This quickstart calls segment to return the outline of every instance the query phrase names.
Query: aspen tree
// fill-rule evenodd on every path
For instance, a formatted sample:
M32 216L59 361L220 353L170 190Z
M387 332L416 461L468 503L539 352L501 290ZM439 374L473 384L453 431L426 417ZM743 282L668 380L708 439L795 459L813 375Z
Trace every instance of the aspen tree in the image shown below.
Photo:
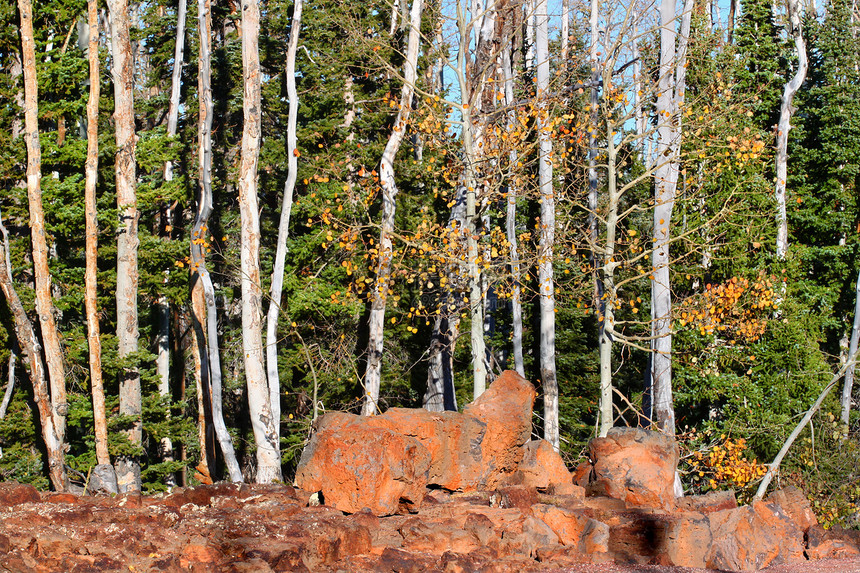
M365 394L362 414L367 416L377 414L381 375L381 366L385 309L390 285L392 246L391 235L393 230L396 207L397 188L394 175L394 160L404 138L411 110L417 75L417 64L420 42L420 29L422 10L422 0L413 0L410 15L409 31L404 69L404 83L401 89L398 113L381 159L379 176L383 199L377 267L369 323L368 361L365 379Z
M255 439L257 463L256 483L268 483L281 480L279 432L280 420L274 418L271 395L264 367L262 329L262 292L260 278L260 226L258 202L258 165L260 149L262 113L261 106L261 76L259 50L260 11L259 0L242 0L241 32L243 75L243 126L239 175L239 200L241 219L241 249L242 343L251 422Z
M138 214L136 198L136 163L135 158L136 142L134 108L134 68L127 0L107 0L110 17L112 57L112 74L114 90L116 138L116 158L115 162L116 190L119 224L117 242L117 283L116 292L118 349L120 358L130 360L137 351L139 335L137 298L139 278L138 269ZM133 423L126 435L133 446L140 446L142 441L140 372L136 365L128 365L120 372L120 413L132 417ZM132 456L124 456L116 461L118 487L121 492L140 491L140 468L138 460Z
M293 195L297 178L298 164L297 137L296 133L299 102L296 87L296 74L295 63L301 24L303 0L294 0L293 11L285 70L289 103L287 134L288 175L285 184L279 223L275 258L270 291L270 299L267 317L266 346L266 363L271 405L274 419L280 420L280 385L278 364L277 329L281 307L285 264L289 231L290 216L293 204Z
M201 429L201 454L205 451L208 440L208 424L207 409L231 482L242 482L243 478L234 450L231 437L224 423L222 401L222 380L217 323L217 311L214 286L206 265L205 255L208 251L209 237L208 223L213 207L213 197L211 180L212 164L212 151L211 130L213 115L211 80L211 0L198 0L199 62L198 86L199 100L198 144L200 196L197 205L197 213L192 230L190 259L193 276L192 295L193 320L197 339L198 352L195 358L200 364L200 388L204 402L199 418ZM206 454L204 468L211 471L207 464L213 460Z

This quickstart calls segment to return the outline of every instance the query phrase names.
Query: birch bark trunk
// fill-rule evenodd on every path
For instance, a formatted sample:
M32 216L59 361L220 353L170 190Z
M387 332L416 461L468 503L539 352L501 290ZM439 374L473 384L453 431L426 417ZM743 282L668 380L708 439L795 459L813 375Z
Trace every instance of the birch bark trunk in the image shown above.
M119 221L117 244L117 289L116 294L118 352L120 359L129 359L138 349L139 334L137 296L139 278L138 271L138 212L136 202L136 166L135 159L136 141L133 92L134 84L134 65L130 34L127 0L107 0L110 17L111 39L113 65L111 69L114 87L116 138L116 158L115 165L117 202ZM137 365L124 368L120 376L120 413L131 417L135 421L126 435L132 445L139 446L142 440L140 375ZM117 481L121 493L140 490L140 469L138 459L128 456L116 460Z
M464 10L462 4L457 2L457 21L459 37L456 72L463 103L460 108L462 119L462 136L464 169L463 182L466 200L465 227L467 248L465 265L469 280L470 333L473 379L473 395L475 399L485 391L487 376L486 347L483 328L484 323L480 264L478 248L476 170L478 150L475 134L475 122L472 109L478 99L479 93L474 84L469 82L469 63L468 52L470 48L471 30L471 23Z
M289 103L287 134L288 175L285 184L280 216L276 252L270 291L270 299L267 317L266 344L266 357L267 373L273 418L279 421L281 416L280 403L280 387L278 363L277 359L278 353L278 322L281 306L290 217L293 203L293 196L297 175L297 130L298 99L295 78L295 62L301 25L303 0L295 0L294 4L285 70Z
M843 427L843 439L847 438L849 430L850 412L852 401L852 393L856 363L851 363L845 371L841 400L841 420ZM858 345L860 342L860 272L858 276L855 289L855 311L850 340L848 354L849 358L857 355Z
M398 113L381 159L379 176L383 199L376 279L372 296L372 305L369 320L368 361L365 379L365 399L361 414L368 416L377 413L381 376L381 363L383 347L384 318L387 298L390 286L392 246L391 235L394 229L397 189L394 173L394 160L404 138L412 106L412 102L417 74L417 63L420 41L420 29L422 10L422 0L413 0L410 12L410 24L404 68L404 82L401 91Z
M686 0L681 17L680 36L676 31L678 19L675 2L671 0L662 0L660 7L660 61L656 110L657 118L657 163L654 167L655 183L655 205L653 215L653 245L651 291L652 347L651 386L653 401L653 415L649 416L664 433L675 435L675 419L673 402L671 358L672 346L670 264L670 225L680 170L681 116L685 91L686 49L694 0Z
M779 260L784 260L788 249L788 240L786 202L785 195L786 191L787 169L788 153L787 155L788 136L791 126L791 119L796 109L793 105L793 99L806 77L808 66L808 61L805 41L802 26L802 8L799 0L787 0L787 6L789 25L789 34L793 38L798 58L798 66L792 78L785 86L781 101L780 116L777 129L776 180L775 195L777 203L777 226L776 255Z
M257 174L261 135L261 75L258 42L260 25L259 0L242 0L241 30L243 73L243 115L244 119L239 177L239 198L241 221L241 282L242 304L242 339L250 415L255 438L257 463L256 483L269 483L281 480L279 432L280 421L274 417L263 356L262 321L262 295L259 258L260 248L260 227L257 192Z
M113 471L108 450L106 412L101 356L100 325L98 315L97 297L98 228L96 195L98 171L98 123L100 88L100 65L98 49L99 27L97 0L88 0L88 52L90 89L87 105L87 155L85 173L85 246L86 258L85 281L85 308L87 323L87 335L89 350L89 363L93 401L96 459L98 464L104 466L102 472Z
M48 263L48 250L41 190L41 150L38 127L38 93L32 9L31 0L18 0L18 6L21 17L21 32L24 90L24 136L27 152L27 166L26 173L36 300L36 307L50 386L51 411L58 439L63 443L68 409L63 358L59 335L54 315L54 309L51 294L51 278Z
M537 96L541 106L538 116L539 166L539 180L541 203L540 232L538 266L538 280L540 303L540 362L541 380L544 396L544 437L557 451L560 445L559 426L559 402L555 355L555 309L553 261L554 257L555 201L552 179L553 175L551 130L546 100L549 84L548 17L546 0L538 0L536 8L535 48Z
M212 159L211 130L213 115L213 106L211 84L211 4L209 0L198 0L199 56L198 91L199 95L198 154L200 165L200 196L197 207L197 214L193 227L190 253L191 271L198 281L192 281L193 294L192 299L196 336L198 340L200 369L200 388L204 402L204 409L199 415L202 436L201 451L209 442L208 422L210 418L228 471L229 479L233 482L243 482L241 470L236 459L231 437L224 422L222 408L222 381L217 324L217 310L214 287L206 265L205 255L208 250L208 220L213 208L213 199L211 181L211 163ZM213 456L207 456L206 467L211 473ZM205 318L202 310L205 305Z
M514 368L521 376L525 376L523 353L523 338L521 284L521 269L518 248L518 238L516 233L517 191L515 182L509 179L507 183L506 228L506 238L510 245L510 267L512 287L511 295L512 317L512 352L514 360ZM516 118L514 108L514 74L511 53L514 49L511 36L511 23L507 20L504 25L502 36L502 70L504 85L505 104L508 109L507 116L508 131L512 131ZM511 149L508 159L511 166L517 165L518 159L518 153L516 149Z
M52 485L56 491L66 491L69 486L64 462L63 445L56 433L48 395L47 378L41 355L41 344L36 334L14 287L9 250L8 234L0 216L0 234L2 238L0 245L0 264L5 265L0 271L0 288L6 298L9 309L13 316L16 336L29 366L34 398L38 410L42 437L47 451L49 475ZM22 9L22 21L26 18L32 19L31 7L26 12Z

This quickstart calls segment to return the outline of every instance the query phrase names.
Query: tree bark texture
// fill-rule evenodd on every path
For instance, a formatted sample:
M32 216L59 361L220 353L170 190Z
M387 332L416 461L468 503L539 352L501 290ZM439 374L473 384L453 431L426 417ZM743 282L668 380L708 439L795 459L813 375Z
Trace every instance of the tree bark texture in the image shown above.
M243 352L250 413L257 451L257 483L268 483L281 480L279 436L279 421L274 418L263 356L262 331L262 292L260 278L260 227L257 188L257 172L261 135L261 75L258 43L260 16L258 0L242 0L242 19L241 24L243 75L243 127L239 182L239 199L241 219L241 273Z
M420 42L420 30L422 11L422 0L413 0L410 12L410 24L404 68L404 83L401 89L398 113L381 158L379 176L383 199L377 267L369 320L368 361L365 379L365 387L366 393L362 411L362 415L374 415L379 409L378 403L381 378L381 365L383 345L384 321L387 297L390 288L392 247L391 234L394 230L394 223L398 190L395 181L394 163L396 155L404 139L411 110L417 74L417 64Z
M192 288L200 290L193 295L194 323L200 349L200 382L205 403L201 420L205 429L211 419L231 482L243 482L242 473L235 455L232 440L223 418L222 395L222 381L217 324L217 310L214 287L206 265L205 255L210 249L208 222L213 208L213 198L211 180L212 158L211 130L213 115L213 106L211 84L211 6L210 0L198 0L199 54L198 92L201 96L199 100L198 145L200 194L197 207L197 213L193 227L190 254L192 278ZM213 470L213 459L208 459L209 471ZM206 438L208 443L209 431L201 431Z
M841 420L843 427L843 435L847 437L849 427L853 385L856 364L852 364L846 369L844 380L841 399ZM860 341L860 272L858 276L855 289L855 311L849 345L848 357L857 356L858 344Z
M686 0L681 14L680 37L676 29L678 18L675 1L662 0L660 6L660 61L656 110L657 118L657 160L654 166L655 186L652 239L653 243L651 291L652 346L651 367L651 394L653 402L653 413L649 416L663 432L674 436L675 422L672 388L672 345L670 265L670 225L680 171L681 114L685 92L686 52L693 2Z
M98 49L99 31L98 9L97 0L88 0L88 51L90 91L87 106L87 155L85 171L85 250L86 254L85 283L85 308L87 324L87 334L93 406L96 458L98 465L110 466L108 444L105 399L101 358L102 354L97 300L98 278L98 227L96 194L98 174L98 123L100 88L100 65Z
M798 59L797 68L792 78L785 86L781 101L780 116L777 129L776 154L776 179L775 194L777 205L777 226L776 255L779 260L784 260L788 249L788 237L786 203L786 189L788 156L787 149L789 132L791 128L791 119L796 109L793 104L793 99L806 77L808 68L808 60L802 25L802 7L799 0L788 0L787 5L789 24L789 34L793 38Z
M276 251L270 291L270 299L267 317L266 346L266 360L268 381L273 418L279 421L281 416L280 401L280 385L278 363L278 323L280 315L290 219L298 167L297 146L297 118L299 105L295 78L296 74L295 63L301 24L303 0L295 0L294 4L285 70L289 103L287 134L288 175L285 184L279 223Z
M27 165L26 174L36 300L36 307L50 386L51 410L57 435L60 441L64 440L67 413L68 409L62 348L56 322L51 294L51 280L48 262L48 249L41 189L41 150L38 125L38 93L32 8L30 0L18 0L20 14L24 88L24 136L27 152Z
M514 181L508 180L507 185L506 224L506 238L510 245L510 267L512 287L511 296L511 323L512 336L511 340L515 371L524 376L522 308L521 275L521 267L518 248L518 239L516 231L517 197L517 189ZM512 22L506 21L503 26L502 39L502 52L501 56L505 103L509 110L507 114L507 124L509 131L513 131L516 118L514 107L514 74L512 62L512 53L514 49L512 39ZM518 162L518 153L516 149L511 149L508 156L509 166L515 166Z
M47 378L41 355L41 344L35 332L18 295L14 287L9 250L8 234L0 215L0 233L2 237L0 244L0 264L4 265L0 272L0 288L6 298L9 309L13 317L16 336L29 366L31 380L33 387L33 395L38 411L41 427L41 433L47 451L49 475L53 488L57 491L64 491L68 489L68 481L64 463L63 446L56 433L52 416L48 391Z
M137 296L139 279L138 268L138 213L136 201L136 166L135 159L136 141L133 92L134 84L134 66L129 24L128 6L126 0L107 0L110 15L111 41L113 66L111 70L114 88L116 139L116 159L115 164L117 204L119 220L117 244L117 287L116 294L118 352L120 359L129 359L138 349L139 330ZM131 417L135 420L127 435L131 444L139 446L142 440L140 375L137 365L129 365L120 373L120 413ZM116 461L118 487L121 492L140 491L140 464L134 457L126 457Z
M540 361L541 383L544 395L544 437L557 451L560 445L559 426L559 394L556 368L555 335L555 296L553 267L555 232L555 199L553 187L553 177L551 128L545 101L549 87L550 68L549 64L547 0L538 0L536 11L536 77L537 96L541 104L537 122L539 147L539 179L541 206L538 266L538 280L540 307Z

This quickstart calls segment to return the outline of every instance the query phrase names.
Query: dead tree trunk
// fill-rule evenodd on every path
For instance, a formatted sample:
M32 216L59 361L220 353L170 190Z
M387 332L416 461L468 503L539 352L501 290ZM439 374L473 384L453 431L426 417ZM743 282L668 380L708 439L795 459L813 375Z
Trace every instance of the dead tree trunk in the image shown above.
M85 305L87 321L89 359L94 417L95 446L97 463L102 466L101 472L112 472L108 448L106 413L101 354L100 328L97 303L98 275L98 229L96 192L98 173L98 123L100 88L100 66L98 49L99 27L97 0L88 0L88 53L90 90L87 105L87 147L85 197L86 268L85 273Z
M139 334L137 297L139 277L138 272L138 213L136 201L136 168L135 157L136 141L133 92L134 86L134 66L129 23L127 0L107 0L110 16L112 56L112 76L114 88L116 137L116 159L115 164L117 204L119 220L117 244L117 284L116 291L118 354L121 359L129 359L138 349ZM132 417L134 421L126 436L132 445L140 446L142 441L140 373L136 364L123 369L120 382L120 413ZM140 491L140 469L138 460L131 455L116 460L117 479L120 492Z
M34 398L39 414L42 436L47 450L49 474L52 485L56 491L64 491L68 489L68 481L65 469L62 443L57 436L53 421L48 393L46 375L41 355L41 344L36 334L14 287L11 262L9 256L8 234L0 216L0 233L2 237L0 244L0 263L3 267L0 271L0 288L5 296L14 321L16 336L29 366ZM28 4L26 12L22 9L22 20L33 17Z
M36 300L36 307L50 386L51 410L58 439L63 443L68 409L62 351L54 313L51 291L51 280L48 263L48 250L41 190L41 150L38 127L38 92L31 0L19 0L18 4L21 17L21 34L24 84L25 139L27 151L27 186Z

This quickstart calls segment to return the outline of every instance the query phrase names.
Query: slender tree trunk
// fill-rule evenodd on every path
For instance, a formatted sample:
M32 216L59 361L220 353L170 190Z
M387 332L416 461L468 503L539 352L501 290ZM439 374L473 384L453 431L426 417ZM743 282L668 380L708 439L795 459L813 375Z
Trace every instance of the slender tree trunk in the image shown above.
M182 69L184 60L185 30L187 6L187 0L179 0L177 11L177 25L174 52L174 59L171 80L171 90L168 108L167 135L172 138L176 135L179 113ZM159 381L159 393L162 397L169 398L170 394L170 303L165 295L161 295L156 303L157 331L156 345L157 349L156 365ZM162 459L166 461L173 461L174 457L172 440L169 436L161 439L161 451ZM173 180L173 160L167 160L164 167L164 180L167 184ZM166 206L166 216L169 226L172 216L171 207ZM173 476L168 476L168 485L175 485Z
M86 237L85 306L87 321L87 335L89 350L89 363L93 401L96 456L97 463L103 466L102 472L114 471L109 460L105 400L101 356L100 328L97 303L98 275L98 227L96 194L98 173L98 124L100 89L100 64L98 47L99 29L97 0L88 0L88 23L89 33L88 50L90 90L87 105L87 147L85 195L85 231Z
M614 313L616 296L614 272L618 265L615 259L616 236L619 219L619 208L621 197L617 189L617 149L613 136L616 127L611 118L606 118L607 149L607 201L606 234L601 267L599 271L601 276L601 291L606 293L600 300L599 354L600 358L600 410L599 437L605 437L614 424L612 372L612 335L614 328ZM603 81L607 83L611 82L611 69L603 72Z
M777 131L776 174L776 184L775 193L777 204L777 232L776 253L778 260L784 260L788 249L788 238L786 204L785 195L786 191L787 169L788 153L787 155L788 136L791 126L791 119L796 109L793 105L793 99L806 77L808 66L808 61L805 41L803 35L801 6L799 0L789 0L787 6L789 21L789 33L793 37L798 58L798 66L793 77L785 86L781 101L780 116Z
M392 247L391 234L394 229L397 189L394 171L394 160L404 138L411 110L417 75L417 63L420 41L420 28L422 12L422 0L413 0L410 15L410 24L404 68L404 82L401 91L398 113L381 159L379 176L383 199L379 245L378 262L369 321L368 360L365 382L366 394L362 414L367 416L377 414L380 387L384 321L387 297L390 287Z
M810 421L830 392L848 369L855 366L859 355L855 354L849 354L847 361L833 377L801 420L794 429L785 442L772 463L771 463L754 496L753 500L761 500L766 492L783 459L797 438L805 427Z
M670 264L670 225L680 171L681 111L685 91L686 49L694 0L685 0L681 21L680 39L676 30L678 18L673 0L661 0L660 59L656 112L658 120L657 163L654 167L655 181L655 205L653 215L653 243L651 288L652 298L652 332L651 395L653 399L653 415L649 416L666 434L675 435L675 420L672 391L672 346Z
M209 440L207 408L232 483L241 482L243 477L235 455L231 437L224 422L222 408L222 381L217 324L217 311L214 287L206 265L205 255L209 250L208 220L213 208L211 173L212 150L211 145L211 128L213 116L211 81L211 5L209 0L198 0L199 55L198 91L199 95L198 154L200 165L200 195L197 214L192 230L191 253L191 271L196 274L199 286L193 280L193 288L201 290L193 294L193 305L198 343L202 347L199 352L201 367L200 385L205 401L202 419L203 424L201 452ZM211 472L214 459L208 455L207 468ZM205 319L202 312L204 304L206 309ZM202 327L205 323L205 335Z
M139 278L138 271L138 212L136 202L136 169L135 156L136 142L133 94L134 82L133 54L130 37L128 6L126 0L108 0L107 4L110 14L115 110L114 116L116 128L116 190L119 221L117 245L117 284L116 291L118 354L121 359L127 359L137 351L139 338L137 296ZM135 421L126 435L132 445L140 446L142 441L140 376L138 367L134 365L124 368L120 375L120 413L131 417ZM138 460L133 455L116 460L117 479L120 492L140 491L140 469Z
M271 284L269 305L267 317L266 346L267 372L273 418L279 421L281 416L280 403L280 387L278 363L278 339L277 330L282 298L285 260L287 252L287 242L294 190L297 177L297 130L298 99L295 78L295 62L301 25L303 0L295 0L294 5L285 70L289 103L287 139L288 174L285 185L280 217L276 252Z
M852 364L846 369L844 380L841 401L841 419L843 427L843 438L847 438L849 430L850 414L855 368L856 364ZM858 273L858 277L855 289L855 311L850 340L848 355L849 357L856 356L860 339L860 273Z
M486 347L483 328L483 308L480 261L478 248L477 185L476 168L478 149L475 134L475 122L472 109L479 99L478 90L469 81L469 70L468 55L471 33L471 25L461 3L457 3L457 21L459 36L456 73L460 90L464 103L461 107L463 156L464 166L463 185L465 189L466 205L465 222L467 259L465 265L469 279L470 332L473 378L473 395L476 399L485 391L487 376Z
M538 263L538 278L540 309L540 362L541 380L544 396L544 437L557 451L560 445L558 388L555 357L555 307L553 261L554 257L555 199L553 188L552 144L546 99L549 86L548 17L546 0L538 0L536 10L536 41L535 52L536 60L537 96L541 106L538 118L539 164L539 180L541 203L540 232Z
M510 267L512 287L511 295L512 315L512 352L514 360L514 368L521 376L525 376L523 353L522 297L521 288L521 268L518 247L518 238L516 232L517 190L515 182L509 178L507 185L506 224L506 237L510 247ZM510 36L511 26L510 22L506 22L502 40L502 71L504 82L505 105L509 110L507 114L507 124L509 131L513 131L513 126L516 119L514 108L514 75L512 61L512 54L513 48ZM516 166L518 161L518 153L516 149L510 149L508 161L511 166Z
M243 76L243 113L244 119L239 177L239 199L241 219L241 273L243 352L250 413L257 451L257 483L268 483L281 480L279 432L280 422L274 417L263 357L262 332L262 296L259 259L260 245L260 227L257 191L257 172L261 135L261 74L258 44L260 19L259 0L242 0L242 18L241 25Z
M0 262L4 267L0 272L0 288L6 298L9 309L12 314L17 338L26 360L29 364L30 376L33 387L33 394L38 410L43 440L47 451L49 474L52 485L56 491L64 491L68 489L68 481L64 463L63 446L56 433L50 406L50 399L48 395L47 378L41 355L41 345L17 293L14 287L9 250L8 234L0 215L0 234L2 238L0 245ZM32 13L28 4L22 12L22 21L29 18L32 23Z
M729 7L727 27L727 43L732 45L733 41L734 28L737 2L738 0L729 0Z
M7 382L2 402L0 405L0 420L4 420L8 409L9 405L14 394L15 382L15 373L17 357L16 353L14 349L10 349L10 354L8 362Z
M31 0L19 0L18 5L21 16L21 34L24 84L25 139L27 151L27 185L36 299L36 305L50 385L51 409L58 440L63 443L68 409L62 351L54 313L51 291L51 279L48 264L48 250L41 190L41 151L38 128L38 94Z

